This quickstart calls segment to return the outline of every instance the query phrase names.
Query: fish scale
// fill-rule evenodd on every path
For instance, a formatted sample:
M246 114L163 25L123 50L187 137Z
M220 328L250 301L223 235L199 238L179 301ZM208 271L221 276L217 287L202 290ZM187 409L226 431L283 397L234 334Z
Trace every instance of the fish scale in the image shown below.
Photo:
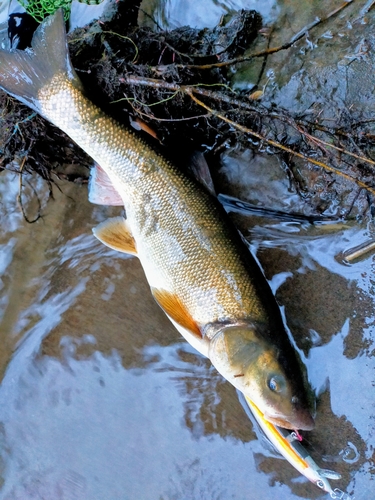
M203 326L212 323L244 320L267 321L267 313L259 298L247 268L241 258L238 247L233 244L232 233L215 200L190 179L182 174L167 160L131 131L123 127L106 115L86 98L78 88L62 74L53 78L50 84L43 87L38 94L42 114L66 133L96 161L100 164L123 195L128 219L138 250L138 254L150 285L176 294L198 324ZM171 246L166 244L171 233L177 244Z
M117 218L104 222L94 229L95 236L112 248L137 255L141 262L154 297L176 327L189 342L210 359L220 373L254 402L268 420L288 428L311 429L313 425L299 361L286 333L278 306L261 271L218 201L135 134L109 117L87 98L69 59L62 14L58 12L43 22L34 35L31 52L0 50L0 86L39 113L66 133L100 165L105 177L100 178L95 167L90 192L96 190L95 182L109 192L102 198L109 202L115 191L117 205L120 198L125 204L127 219Z

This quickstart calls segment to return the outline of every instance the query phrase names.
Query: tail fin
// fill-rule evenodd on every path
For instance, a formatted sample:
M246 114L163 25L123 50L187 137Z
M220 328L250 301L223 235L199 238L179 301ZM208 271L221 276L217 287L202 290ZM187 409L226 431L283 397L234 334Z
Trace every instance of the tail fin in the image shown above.
M69 56L62 10L60 9L53 15L48 17L37 29L32 39L32 50L28 49L24 51L17 50L11 51L0 50L0 88L30 107L40 113L38 98L38 91L50 82L56 73L65 73L70 80L74 81L76 85L82 86L72 66Z

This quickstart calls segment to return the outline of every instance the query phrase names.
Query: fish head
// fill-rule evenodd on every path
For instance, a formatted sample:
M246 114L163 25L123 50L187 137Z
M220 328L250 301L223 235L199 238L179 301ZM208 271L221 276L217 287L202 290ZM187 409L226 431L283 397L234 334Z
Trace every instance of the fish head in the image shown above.
M258 334L255 326L245 326L227 326L218 331L211 340L209 354L211 361L217 370L231 383L253 401L263 414L265 419L283 428L294 429L311 430L315 425L312 417L302 389L296 385L296 379L303 377L297 372L294 377L287 374L279 355L278 349Z

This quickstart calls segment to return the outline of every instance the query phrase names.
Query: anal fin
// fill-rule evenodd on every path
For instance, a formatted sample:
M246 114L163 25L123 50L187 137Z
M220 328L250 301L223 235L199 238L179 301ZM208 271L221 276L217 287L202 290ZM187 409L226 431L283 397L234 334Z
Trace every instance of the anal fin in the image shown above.
M136 244L127 222L123 217L120 216L108 219L97 226L93 230L94 236L107 246L115 250L125 253L137 255Z

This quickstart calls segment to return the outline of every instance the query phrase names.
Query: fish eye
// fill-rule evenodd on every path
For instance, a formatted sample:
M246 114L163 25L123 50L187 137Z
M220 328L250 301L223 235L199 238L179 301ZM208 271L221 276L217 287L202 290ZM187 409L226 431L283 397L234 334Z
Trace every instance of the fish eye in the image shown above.
M275 392L279 392L279 385L275 377L272 377L268 382L268 387L269 387L271 391Z
M273 392L280 393L284 385L282 380L281 377L277 376L271 376L268 381L268 385L269 389Z

